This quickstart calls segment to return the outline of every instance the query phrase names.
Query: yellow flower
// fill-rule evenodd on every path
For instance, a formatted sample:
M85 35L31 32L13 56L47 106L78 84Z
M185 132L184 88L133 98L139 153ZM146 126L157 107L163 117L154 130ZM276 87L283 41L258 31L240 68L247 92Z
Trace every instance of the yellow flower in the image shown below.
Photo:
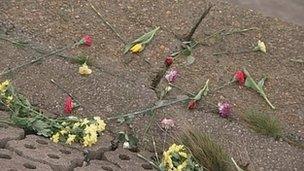
M189 158L188 157L187 153L183 152L179 152L178 154L183 157L185 158Z
M82 126L88 124L90 121L86 118L84 119L83 119L81 124L80 125Z
M185 167L186 168L188 164L188 162L186 159L182 164L177 167L176 171L183 171Z
M73 130L74 129L78 128L81 124L80 122L76 122L73 126Z
M67 129L62 129L60 132L60 134L64 135L64 134L68 133Z
M10 83L10 81L8 80L5 81L0 84L0 92L2 92L2 93L6 91L8 86Z
M187 167L188 163L188 154L186 153L183 145L180 145L172 144L170 148L169 146L169 149L163 153L163 159L162 163L163 163L167 170L174 171L183 171L183 169ZM185 158L181 164L175 167L172 161L172 155L177 153L180 156L184 158Z
M97 131L100 132L105 130L106 125L104 121L99 118L101 117L94 117L94 121L95 119L97 123Z
M130 50L132 53L137 53L141 52L144 48L144 46L140 43L135 44Z
M260 51L264 53L268 52L266 51L266 47L265 43L259 40L258 43L258 44L255 48L256 51Z
M69 134L67 140L66 139L66 144L67 144L71 145L73 141L74 143L76 136L77 135Z
M55 135L54 133L50 139L55 143L58 143L59 141L59 139L60 135L58 131Z
M91 124L87 126L86 126L84 130L86 134L90 134L89 133L91 134L95 132L96 133L98 129L97 125L95 124Z
M85 62L80 68L79 66L79 73L82 75L89 75L93 72L92 71Z
M89 134L85 134L87 135L83 137L84 141L83 140L83 144L86 148L86 146L90 147L91 146L97 142L97 133L95 132L93 132Z

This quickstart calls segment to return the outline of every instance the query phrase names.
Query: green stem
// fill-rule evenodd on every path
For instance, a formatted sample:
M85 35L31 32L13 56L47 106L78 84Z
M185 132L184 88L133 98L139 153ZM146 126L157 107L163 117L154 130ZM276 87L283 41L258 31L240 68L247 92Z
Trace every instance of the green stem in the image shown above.
M126 117L138 115L154 110L168 106L181 102L187 100L191 99L187 96L187 97L180 99L174 100L165 104L160 105L156 105L150 108L149 108L142 110L126 114L118 116L112 117L107 118L107 120L111 120L116 119L123 117Z
M115 33L118 38L125 44L126 44L126 42L122 37L113 27L109 22L104 19L104 18L97 10L89 1L90 0L87 0L87 1L93 10L99 17L102 21L102 22L108 26L113 33Z
M185 90L178 86L171 83L169 83L170 86L175 88L189 95L190 96L194 97L196 95L192 93Z
M272 109L276 109L275 108L269 100L265 94L262 95L263 97L270 106Z
M52 83L58 87L58 88L69 96L74 100L75 100L76 104L75 108L82 106L80 102L79 102L77 98L70 93L60 85L57 83L52 79L50 80L51 82Z
M5 75L21 68L28 66L37 62L41 60L56 54L64 51L68 49L76 46L79 45L79 42L77 42L72 45L68 46L65 47L54 51L40 57L32 60L26 63L24 63L20 65L2 72L0 75L1 76Z

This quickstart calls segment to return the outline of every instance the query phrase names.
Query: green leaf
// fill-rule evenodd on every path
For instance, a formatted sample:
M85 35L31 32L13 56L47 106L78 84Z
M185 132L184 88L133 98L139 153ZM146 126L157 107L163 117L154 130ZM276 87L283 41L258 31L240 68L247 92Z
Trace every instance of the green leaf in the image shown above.
M153 38L156 33L159 29L161 27L158 27L154 29L140 37L132 42L134 44L139 43L146 44L150 42Z
M205 84L203 88L201 88L201 89L193 99L199 101L197 100L201 100L203 94L205 96L208 94L209 88L208 89L209 85L208 87L209 81L209 79L208 79Z
M245 85L246 87L251 88L257 91L258 92L260 92L260 89L256 83L250 75L248 71L245 69L244 68L244 72L246 76Z
M135 40L131 43L128 43L126 46L125 44L124 53L125 55L132 47L134 45L138 43L144 44L143 45L148 43L152 40L156 33L159 29L161 27L159 27L155 28L155 29L148 32L143 35Z
M187 56L187 64L190 65L194 63L195 59L192 55L188 55L190 56Z
M186 47L188 48L183 49L181 53L182 55L187 56L191 56L192 54L192 48L191 47L187 45Z
M264 87L265 80L268 78L264 76L258 83L258 87L261 89L265 88Z
M207 82L206 87L204 91L203 96L207 96L209 91L209 86Z
M130 145L131 148L134 149L138 148L138 142L139 142L138 138L133 135L129 135L129 141L128 141Z
M251 88L255 90L265 99L269 106L273 109L275 109L275 108L269 100L266 95L263 88L264 87L264 83L266 79L266 77L264 77L260 80L258 84L253 80L249 73L245 68L244 70L243 70L245 74L247 77L245 82L245 86L249 88Z

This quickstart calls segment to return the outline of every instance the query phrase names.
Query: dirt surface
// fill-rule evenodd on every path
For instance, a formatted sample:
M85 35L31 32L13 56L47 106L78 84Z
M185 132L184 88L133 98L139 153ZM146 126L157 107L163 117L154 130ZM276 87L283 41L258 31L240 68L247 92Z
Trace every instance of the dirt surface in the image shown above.
M93 116L98 115L105 119L119 114L126 113L149 107L157 101L157 94L150 87L152 80L163 65L164 58L173 51L179 48L181 43L176 37L186 34L202 12L208 1L202 0L181 0L177 1L161 0L137 0L91 1L94 5L122 36L128 42L156 26L160 26L161 30L143 52L138 55L128 54L123 56L122 49L124 45L102 22L86 1L61 1L57 0L49 1L45 0L33 1L0 1L0 33L7 38L21 40L29 42L30 46L51 51L77 41L82 35L91 34L94 40L93 46L89 48L82 47L63 53L70 56L87 55L99 68L93 68L93 74L87 77L81 77L78 73L78 65L53 57L15 72L7 76L22 94L30 98L31 102L41 108L55 115L61 114L63 110L63 104L66 94L49 81L53 79L78 98L83 107L73 114L84 116ZM231 120L223 119L214 114L214 106L201 102L201 108L196 111L188 111L185 104L179 104L160 110L156 111L156 122L152 123L151 131L147 137L155 136L160 149L164 136L157 124L164 116L173 118L176 122L175 132L182 130L186 124L191 124L212 135L213 139L219 143L240 163L249 163L252 170L304 170L304 150L283 141L276 141L271 138L260 135L251 131L241 120L241 115L251 109L259 110L266 113L275 115L284 124L284 134L293 134L300 139L304 139L304 83L303 79L304 69L303 64L290 61L290 59L303 59L304 49L304 28L277 19L266 17L250 10L241 9L226 2L218 1L211 1L215 5L195 34L194 40L202 40L211 34L220 30L239 29L256 27L259 29L244 33L226 36L222 38L209 40L205 43L196 47L193 53L196 60L191 66L186 66L183 57L174 62L173 68L177 68L181 75L175 84L191 92L195 92L204 84L206 80L210 78L210 89L216 88L228 82L235 71L246 67L255 79L260 79L263 75L267 75L266 92L271 102L276 106L277 110L272 110L256 92L234 85L229 86L211 94L207 98L208 103L216 104L220 101L228 101L234 104L234 113ZM39 56L36 52L28 48L23 49L14 46L6 41L0 40L0 70L17 66ZM267 54L257 53L235 54L216 56L211 54L221 52L233 52L251 49L258 40L265 41L268 50ZM136 117L133 127L141 138L147 125L150 121L150 116ZM122 131L125 126L117 124L115 120L108 122L110 132ZM167 98L173 98L184 93L174 89ZM157 88L158 91L167 84L163 79ZM148 145L153 144L149 141L143 144Z
M303 15L304 9L304 1L300 0L287 0L289 1L283 0L231 0L233 3L241 6L247 8L260 11L262 13L269 16L281 18L288 22L290 22L302 25L304 24L304 19Z

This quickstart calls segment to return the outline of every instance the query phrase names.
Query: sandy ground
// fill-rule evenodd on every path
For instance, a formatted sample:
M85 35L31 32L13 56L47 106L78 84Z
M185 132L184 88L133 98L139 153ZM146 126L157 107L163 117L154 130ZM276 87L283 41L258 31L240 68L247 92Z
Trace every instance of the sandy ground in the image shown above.
M150 88L153 78L163 65L164 58L174 50L179 48L181 43L174 35L183 35L187 33L207 3L203 0L183 0L177 1L165 0L138 0L92 1L94 5L102 14L118 31L127 42L132 40L155 26L161 26L161 29L155 38L140 55L123 55L121 51L123 44L100 20L92 10L86 1L38 0L34 1L1 1L0 33L11 39L20 39L26 41L33 47L37 47L47 50L53 50L74 42L86 33L92 35L94 40L93 46L89 48L82 47L66 52L68 56L88 55L100 69L93 68L93 74L88 77L82 77L77 73L79 65L72 64L59 58L54 57L11 74L6 77L12 80L19 91L28 97L37 106L53 114L58 114L62 113L65 94L49 81L53 79L78 98L84 107L73 114L85 116L93 116L98 115L105 118L149 107L157 101L157 93ZM303 105L304 97L303 64L290 61L290 59L303 59L304 48L304 28L281 20L263 16L251 10L242 9L225 2L220 1L212 1L216 5L194 35L194 40L202 40L207 36L220 30L241 29L255 27L260 29L241 34L237 34L211 39L196 48L193 52L196 60L193 65L187 66L181 57L172 67L177 68L181 75L175 84L191 92L196 92L206 80L210 79L211 89L221 86L230 80L236 70L246 67L256 80L267 74L266 91L269 98L278 109L272 110L256 92L233 85L212 94L205 99L209 102L216 105L219 101L230 101L234 106L234 113L231 120L221 119L216 113L214 108L201 101L201 110L193 111L188 111L185 104L180 104L161 110L156 111L156 122L152 122L152 127L148 137L154 136L161 143L164 136L156 123L164 117L171 117L176 120L176 127L175 132L179 132L187 124L191 124L210 134L219 143L240 163L250 163L250 167L254 170L303 170L304 150L282 141L276 141L271 138L259 135L248 128L241 119L242 114L251 109L274 115L283 123L285 134L293 134L303 140L304 134L304 110ZM20 49L5 41L0 41L0 70L19 65L38 56L32 49ZM265 41L269 53L230 54L214 57L212 53L223 52L233 52L250 49L259 40ZM147 115L135 118L133 129L141 139L144 131L151 118ZM114 121L108 123L110 132L120 132L125 128ZM167 98L173 98L184 93L174 89ZM159 90L167 84L163 78L157 89Z
M233 3L241 6L247 8L253 9L258 11L268 16L277 17L278 17L288 22L304 25L304 1L302 0L231 0Z

